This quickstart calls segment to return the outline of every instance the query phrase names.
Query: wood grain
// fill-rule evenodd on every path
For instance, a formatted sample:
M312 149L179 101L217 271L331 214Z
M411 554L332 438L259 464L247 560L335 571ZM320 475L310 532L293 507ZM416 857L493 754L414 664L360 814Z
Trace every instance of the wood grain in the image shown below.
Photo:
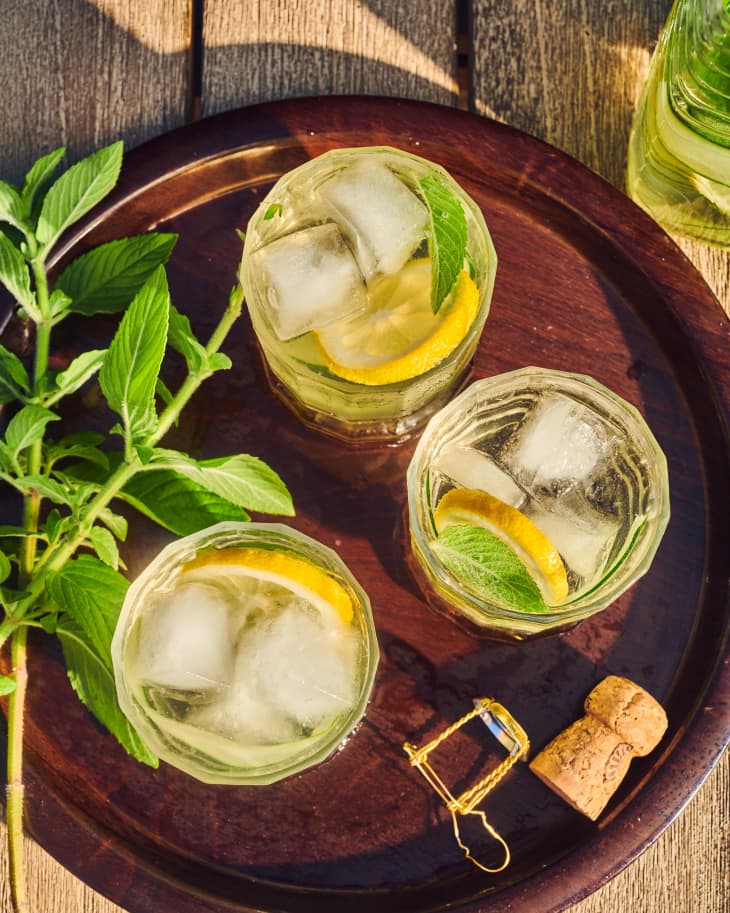
M5 88L0 113L0 174L5 180L19 181L36 156L65 144L69 163L120 137L129 146L187 121L191 91L190 66L191 0L95 0L3 0L0 33L0 83Z
M204 115L242 105L286 97L336 93L390 95L453 104L457 99L455 41L456 18L452 4L409 0L395 4L385 0L326 0L316 3L301 0L285 3L268 3L257 0L206 0L204 11L204 54L202 109Z

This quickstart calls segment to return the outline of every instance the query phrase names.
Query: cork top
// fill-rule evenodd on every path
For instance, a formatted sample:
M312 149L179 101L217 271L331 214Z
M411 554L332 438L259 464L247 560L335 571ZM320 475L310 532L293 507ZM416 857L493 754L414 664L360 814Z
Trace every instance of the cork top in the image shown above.
M654 749L661 739L667 727L667 718L664 709L649 693L633 682L620 676L610 675L600 682L587 696L584 706L587 713L595 717L615 732L624 741L633 747L633 755L644 756Z

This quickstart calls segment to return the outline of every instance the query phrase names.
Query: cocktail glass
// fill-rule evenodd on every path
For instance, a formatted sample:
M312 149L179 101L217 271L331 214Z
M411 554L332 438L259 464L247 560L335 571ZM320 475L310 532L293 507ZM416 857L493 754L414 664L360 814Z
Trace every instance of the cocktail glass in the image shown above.
M530 367L473 383L430 420L417 446L407 474L410 544L409 563L430 605L462 621L473 630L508 638L520 638L564 629L604 609L649 569L669 519L669 494L666 458L637 409L588 376ZM489 533L499 540L493 552Z
M224 522L166 546L129 588L113 639L112 651L119 705L149 748L165 761L206 783L269 784L323 761L345 742L362 718L372 687L379 655L369 599L335 551L282 524Z
M390 146L331 150L284 175L265 197L248 224L240 273L248 308L272 389L305 424L346 441L381 440L395 443L410 436L465 380L489 310L497 259L481 210L442 167Z

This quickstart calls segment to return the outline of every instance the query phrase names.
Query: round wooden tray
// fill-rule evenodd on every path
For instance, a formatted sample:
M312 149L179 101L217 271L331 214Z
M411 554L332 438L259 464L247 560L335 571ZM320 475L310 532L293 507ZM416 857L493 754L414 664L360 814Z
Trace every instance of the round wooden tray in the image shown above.
M508 127L445 107L377 98L319 98L280 102L227 113L164 136L129 154L117 190L69 241L66 253L153 227L181 234L168 270L173 301L202 337L213 326L235 281L241 245L236 235L276 176L332 146L393 144L443 164L482 207L500 258L493 304L476 360L474 377L531 364L588 373L638 406L669 458L673 516L651 571L610 609L566 634L520 644L490 644L429 611L404 566L404 472L413 446L350 451L300 426L269 391L245 316L226 346L235 367L204 386L173 436L175 444L202 456L252 451L278 470L292 490L297 512L292 525L337 549L371 597L383 656L365 721L343 751L319 767L270 787L210 787L163 765L155 772L132 761L74 698L55 644L42 636L32 641L27 748L27 824L37 841L73 872L132 913L208 913L225 910L341 913L451 910L538 913L561 910L592 890L638 855L681 810L730 740L730 695L727 508L730 499L728 323L701 277L667 236L627 198L569 157ZM489 818L511 846L513 862L502 874L488 876L463 859L440 801L408 763L401 744L427 740L471 708L472 697L487 695L506 705L527 731L535 751L581 714L584 696L608 673L629 676L663 702L670 730L651 756L634 762L626 780L596 825L571 810L520 763L485 801ZM435 763L457 789L501 758L499 748L481 724L475 722L446 744ZM169 538L142 520L133 522L125 555L133 576ZM58 342L62 354L104 341L105 321L86 321ZM497 854L488 837L469 832L473 852L489 863Z

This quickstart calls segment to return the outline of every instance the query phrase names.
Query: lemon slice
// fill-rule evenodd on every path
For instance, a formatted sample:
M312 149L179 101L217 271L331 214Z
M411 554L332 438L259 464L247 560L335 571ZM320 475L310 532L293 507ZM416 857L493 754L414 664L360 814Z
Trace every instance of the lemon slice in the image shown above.
M465 270L460 273L453 294L434 315L431 305L431 260L420 259L408 263L399 273L381 278L370 291L368 308L353 317L322 328L316 332L324 363L331 373L352 382L367 385L385 385L407 380L425 373L444 359L461 343L477 315L479 304L478 288Z
M569 589L565 567L559 553L545 534L523 513L492 495L483 491L463 488L455 488L446 493L438 503L434 516L435 527L439 533L448 526L461 525L474 525L486 528L514 550L538 585L546 605L558 605L567 598Z
M353 605L350 596L342 585L320 568L306 560L288 552L250 547L237 547L202 552L182 567L182 576L204 569L206 579L218 574L229 580L236 577L273 582L315 605L325 617L332 617L333 613L339 621L349 625L353 617Z

